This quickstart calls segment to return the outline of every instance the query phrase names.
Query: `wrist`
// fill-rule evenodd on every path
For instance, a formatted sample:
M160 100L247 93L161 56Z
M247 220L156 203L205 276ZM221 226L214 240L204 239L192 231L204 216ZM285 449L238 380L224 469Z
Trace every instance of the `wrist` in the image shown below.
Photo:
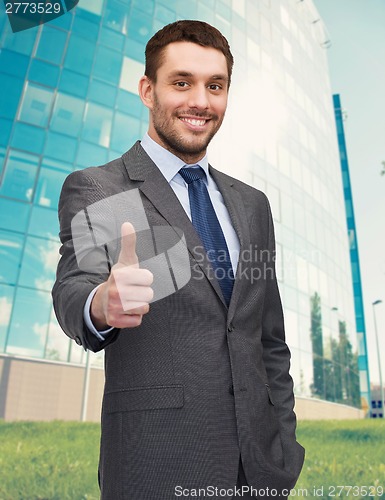
M90 307L90 317L93 324L95 328L99 331L103 331L111 328L111 325L108 325L103 309L103 305L102 298L104 287L103 283L98 289L95 294L91 302Z

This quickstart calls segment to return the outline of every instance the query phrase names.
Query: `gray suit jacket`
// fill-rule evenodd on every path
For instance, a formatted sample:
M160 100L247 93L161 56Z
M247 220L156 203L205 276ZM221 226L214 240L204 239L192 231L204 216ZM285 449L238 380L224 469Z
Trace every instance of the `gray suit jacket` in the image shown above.
M72 173L64 183L59 208L62 247L56 282L53 291L54 305L57 317L64 331L79 344L94 351L105 349L105 389L102 413L102 431L99 473L103 499L174 500L177 486L189 489L210 487L231 488L236 484L240 455L248 483L256 488L283 489L293 487L302 467L304 450L296 441L293 388L289 373L290 353L285 341L283 318L274 265L274 230L268 202L263 193L210 167L210 171L221 192L240 242L240 258L232 298L227 310L217 281L210 273L210 264L195 252L201 245L198 235L166 180L138 143L120 158L102 166ZM71 230L71 219L87 206L130 189L139 189L150 226L176 226L183 231L187 244L192 276L187 284L176 292L152 304L141 325L135 329L115 330L103 343L90 333L83 322L83 308L87 297L94 287L106 279L108 266L98 274L81 271L75 258ZM107 262L105 248L94 246L94 259ZM110 224L120 224L108 210L100 216ZM117 240L115 249L110 247L108 260L116 260L120 247ZM198 497L192 491L191 498L206 498L202 491Z

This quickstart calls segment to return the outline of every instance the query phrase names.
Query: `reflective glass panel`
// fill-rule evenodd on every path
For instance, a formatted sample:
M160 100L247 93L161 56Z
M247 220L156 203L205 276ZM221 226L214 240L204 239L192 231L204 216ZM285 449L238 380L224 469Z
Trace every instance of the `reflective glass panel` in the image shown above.
M71 348L71 352L77 351L79 350L84 352L84 349L83 349L68 338L68 336L64 333L59 325L53 312L52 311L48 328L48 334L47 341L44 354L45 359L60 361L67 361L69 349ZM70 347L70 343L72 344Z
M17 37L11 30L9 26L8 29L4 30L6 32L2 43L3 47L10 49L16 52L19 52L26 55L30 55L33 49L34 44L37 32L37 29L30 29L22 31L17 33Z
M110 0L106 6L105 11L103 18L103 24L114 30L127 35L127 25L129 16L129 12L126 6L122 5L119 1Z
M108 154L108 149L83 141L79 145L77 157L77 164L82 167L95 166L104 164L107 160Z
M125 38L124 35L106 27L102 27L99 39L99 43L103 44L119 52L123 50Z
M0 227L6 229L15 230L16 227L19 232L25 232L27 227L28 222L28 218L30 210L30 205L26 203L23 203L0 197Z
M79 11L75 17L74 16L74 21L72 27L71 32L77 34L82 37L92 41L94 43L97 41L99 29L99 23L92 22L92 20L84 18L87 16L82 16L81 13L83 11Z
M177 13L181 15L185 19L192 19L196 18L197 12L197 4L196 0L191 0L188 2L183 1L185 0L177 0L176 5Z
M81 75L67 69L63 69L60 80L58 90L83 98L86 98L89 80L88 76Z
M56 87L58 80L60 71L59 67L43 61L36 59L32 59L30 70L28 75L28 79L35 82L40 83L45 86L52 87Z
M28 236L27 238L21 266L19 281L18 285L34 288L41 290L50 291L54 283L57 264L59 257L59 245L57 241L49 240Z
M64 162L73 163L76 154L77 144L77 140L74 138L66 136L53 132L48 131L46 140L44 156L55 158Z
M53 92L28 82L25 89L19 115L19 119L26 122L43 127L47 126L53 98Z
M0 118L0 146L7 146L8 144L9 139L12 127L12 121L6 119ZM2 156L0 152L0 161L2 158ZM0 165L2 165L2 162L0 162ZM0 168L0 173L1 171L1 166Z
M7 332L11 315L13 302L13 298L15 291L15 287L0 284L0 352L3 352L5 349L5 344Z
M95 79L93 79L90 84L90 89L88 93L88 98L93 101L98 103L103 104L111 108L114 106L116 93L116 87L105 83Z
M0 190L0 194L7 196L11 198L16 198L25 201L30 201L32 197L34 185L38 167L38 157L29 154L16 151L12 151L9 156L5 168L5 173L2 180Z
M128 37L132 38L138 42L140 42L144 45L146 44L152 33L152 17L149 16L135 9L133 9L130 17L128 31ZM185 6L187 2L183 2Z
M84 39L75 34L72 34L69 42L66 54L64 65L67 68L77 72L85 75L89 75L91 71L94 55L95 45L94 43Z
M16 115L19 102L23 87L24 82L20 79L0 72L1 87L0 98L0 115L7 118L14 119Z
M220 1L217 1L216 5L216 9L218 14L225 19L230 21L231 19L231 10L229 6Z
M137 140L141 138L140 133L140 121L132 117L124 115L121 113L116 113L114 121L114 125L113 130L111 137L111 148L122 153L128 149Z
M49 208L57 208L61 187L68 173L55 168L45 167L42 166L39 172L35 195L35 204Z
M82 0L78 6L77 5L77 9L83 9L87 11L97 15L101 15L103 8L104 0Z
M44 347L46 340L49 315L51 304L50 292L36 292L38 291L17 287L13 312L10 326L9 339L7 347L7 353L18 354L34 357L41 357L44 351Z
M16 76L23 77L25 76L28 67L29 61L29 57L16 52L5 49L0 50L0 67L3 72Z
M17 233L8 231L0 230L0 282L8 284L15 284L17 279L22 249L23 241L24 240L23 236Z
M4 147L0 147L0 180L1 178L3 169L5 160L5 155L6 149Z
M132 3L134 8L141 10L150 15L152 15L154 11L154 0L133 0Z
M55 29L47 25L42 26L42 30L39 42L36 53L36 57L52 63L60 65L62 60L63 55L65 51L65 46L67 38L67 33L63 31Z
M165 25L175 21L176 19L176 15L175 13L164 6L159 4L157 4L155 10L155 17Z
M31 125L25 123L17 122L14 128L13 136L11 142L11 146L17 149L25 150L37 154L41 154L43 149L45 137L45 130L39 127Z
M89 102L86 106L85 118L82 133L82 137L88 141L108 148L109 144L111 131L112 111L100 105Z
M122 63L122 58L121 54L103 46L99 46L93 70L93 74L100 79L108 82L114 84L118 84L120 76Z
M46 238L58 241L59 225L57 211L58 210L45 208L38 206L33 206L30 220L28 229L28 233L32 235L40 236Z
M138 83L140 79L144 73L144 65L128 57L124 57L120 78L119 87L134 94L138 94Z
M64 94L58 93L56 98L51 121L51 130L63 133L72 136L77 137L80 131L82 121L84 106L84 101L75 97Z
M144 50L145 46L143 42L136 42L138 41L131 39L133 38L127 38L125 44L124 54L135 60L140 61L143 65L144 61Z
M72 21L73 15L73 11L71 11L66 14L55 18L54 20L50 21L50 25L53 27L57 27L68 31L70 29Z
M123 113L131 115L140 118L142 115L143 109L144 107L140 98L137 94L135 94L123 90L119 90L117 100L116 106L118 110L122 111Z

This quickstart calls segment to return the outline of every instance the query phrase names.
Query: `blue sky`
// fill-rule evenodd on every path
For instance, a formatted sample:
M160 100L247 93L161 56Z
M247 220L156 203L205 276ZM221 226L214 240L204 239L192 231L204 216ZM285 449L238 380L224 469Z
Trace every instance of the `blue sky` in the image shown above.
M332 44L328 51L332 90L341 95L342 106L346 111L348 120L344 123L353 193L365 306L371 381L375 383L379 380L373 321L372 302L380 298L384 302L376 307L377 320L382 358L382 372L385 379L385 176L380 175L381 163L385 158L385 0L313 0L328 30Z

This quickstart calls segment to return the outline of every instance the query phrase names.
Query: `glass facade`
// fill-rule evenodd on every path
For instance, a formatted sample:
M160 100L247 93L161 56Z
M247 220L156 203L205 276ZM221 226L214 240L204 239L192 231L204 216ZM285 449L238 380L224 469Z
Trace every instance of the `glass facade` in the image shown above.
M137 94L137 83L144 70L144 47L149 37L165 24L183 18L206 20L220 29L229 40L236 61L227 117L210 150L210 163L266 192L271 202L276 226L280 286L285 310L287 338L292 351L292 370L297 394L357 405L356 331L344 201L339 162L337 141L322 24L313 22L319 17L311 1L283 0L115 0L81 0L76 8L46 25L13 34L4 13L0 16L0 77L2 88L0 103L0 347L4 352L83 363L84 353L61 333L53 314L50 295L58 256L57 204L61 186L68 172L105 162L122 154L148 129L148 115ZM340 382L341 373L349 373L349 380ZM100 363L100 356L94 356L94 362Z

